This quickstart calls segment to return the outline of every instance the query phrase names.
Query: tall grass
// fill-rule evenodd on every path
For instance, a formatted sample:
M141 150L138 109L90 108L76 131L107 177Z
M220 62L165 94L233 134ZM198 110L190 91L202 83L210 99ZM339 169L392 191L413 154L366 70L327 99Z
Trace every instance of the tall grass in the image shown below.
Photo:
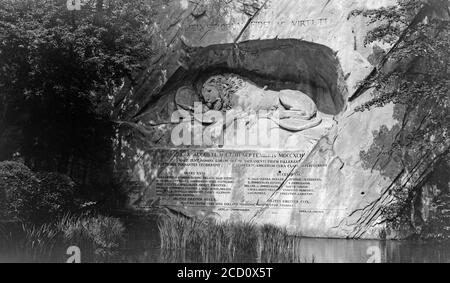
M23 223L8 223L8 225L0 224L2 232L0 234L0 255L2 260L15 261L35 262L39 261L44 262L51 260L58 249L58 244L61 240L59 231L49 224L37 226Z
M301 238L289 234L286 230L270 225L263 225L258 232L258 261L266 263L286 263L284 262L293 263L297 263L301 262L301 257L300 248Z
M117 251L123 242L125 229L122 223L116 218L101 216L94 217L78 216L73 216L67 215L56 223L57 230L61 232L66 243L80 247L82 250L94 252L94 255L105 256L111 256L117 253Z
M66 256L65 251L69 246L77 246L82 250L84 261L97 261L114 254L122 242L123 238L124 227L118 219L100 216L92 217L85 215L76 216L70 215L66 215L54 223L41 225L37 226L29 224L17 223L0 224L0 260L16 261L21 262L63 262Z
M300 251L300 246L301 238L291 235L284 229L269 225L258 227L249 223L239 223L223 222L219 223L211 220L201 220L169 215L165 215L160 217L158 225L161 242L161 249L163 257L166 261L174 261L170 259L185 261L190 260L208 262L233 262L238 258L243 258L248 257L250 261L256 258L260 262L264 263L279 262L301 262Z

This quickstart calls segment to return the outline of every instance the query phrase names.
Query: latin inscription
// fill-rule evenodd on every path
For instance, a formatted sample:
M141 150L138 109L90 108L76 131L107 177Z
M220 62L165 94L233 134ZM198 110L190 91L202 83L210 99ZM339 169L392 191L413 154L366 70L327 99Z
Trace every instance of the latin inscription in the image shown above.
M219 210L236 209L248 209L262 207L285 209L299 208L309 205L311 199L322 182L322 177L303 176L302 169L308 170L312 168L318 169L325 168L326 164L310 164L304 162L305 152L263 151L265 152L226 150L166 150L166 160L160 162L161 169L158 173L154 183L154 187L157 196L163 204L184 207L212 207ZM278 197L272 198L276 191Z
M274 25L287 28L292 27L303 28L315 26L318 27L323 27L328 25L328 18L319 18L317 19L303 19L291 20L265 21L255 20L250 23L250 27L258 29L267 28ZM247 22L243 20L241 21L234 21L227 23L219 23L215 22L205 23L193 23L187 26L186 29L187 31L196 32L217 30L226 31L237 27L242 28Z

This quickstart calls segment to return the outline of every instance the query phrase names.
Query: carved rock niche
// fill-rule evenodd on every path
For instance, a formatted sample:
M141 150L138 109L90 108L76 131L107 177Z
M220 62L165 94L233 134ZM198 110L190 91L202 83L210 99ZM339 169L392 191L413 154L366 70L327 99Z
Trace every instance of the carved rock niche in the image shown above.
M190 48L183 60L182 66L165 85L160 95L160 102L146 109L149 115L170 117L170 113L161 116L161 111L183 111L183 116L191 117L180 122L197 121L201 126L203 131L211 132L213 142L210 147L232 148L236 147L294 149L312 146L335 125L333 117L345 111L347 95L346 85L339 62L332 50L323 45L297 40L264 40L230 44L217 45L201 48ZM236 144L236 139L241 139L241 143ZM158 120L154 116L152 121Z

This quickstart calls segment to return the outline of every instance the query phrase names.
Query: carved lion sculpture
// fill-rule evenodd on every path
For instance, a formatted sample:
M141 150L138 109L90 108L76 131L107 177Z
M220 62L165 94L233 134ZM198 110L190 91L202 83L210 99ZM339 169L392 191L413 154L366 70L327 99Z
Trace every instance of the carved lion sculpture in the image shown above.
M274 91L261 88L249 81L235 74L214 75L206 80L201 89L201 94L198 96L192 88L183 87L178 90L176 97L176 102L178 106L185 110L192 110L192 106L195 101L202 100L206 109L201 122L205 124L210 124L209 111L227 111L232 109L237 111L236 119L241 119L246 116L245 113L256 112L262 110L266 110L265 114L259 116L260 119L269 119L275 122L281 128L288 131L297 132L318 126L322 122L321 118L317 117L317 107L313 100L307 95L300 91L294 90L288 90Z

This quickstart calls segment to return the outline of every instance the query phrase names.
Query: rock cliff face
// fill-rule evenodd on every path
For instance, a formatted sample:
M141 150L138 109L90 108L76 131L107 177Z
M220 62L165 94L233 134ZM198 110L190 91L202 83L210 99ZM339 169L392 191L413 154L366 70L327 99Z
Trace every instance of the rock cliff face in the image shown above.
M179 0L162 6L157 28L160 33L160 53L150 64L149 71L135 92L136 107L129 111L129 117L138 123L133 126L139 130L131 146L134 156L136 177L143 186L135 197L134 205L143 208L159 202L171 208L190 215L206 216L213 215L221 219L241 220L281 225L296 233L312 237L365 238L397 238L405 236L406 231L391 231L386 229L381 215L383 204L390 201L389 189L401 178L402 168L392 159L380 165L376 150L388 145L398 130L398 121L395 114L396 106L390 105L361 113L353 109L370 98L369 91L349 101L358 88L357 83L370 73L374 67L371 63L381 50L388 50L389 46L363 46L363 38L371 26L361 17L348 17L353 9L374 8L374 2L390 5L393 1L316 0L299 0L256 1L256 5L249 5L250 1L234 1L228 5L219 0L199 1ZM279 148L302 151L302 156L283 174L264 169L254 169L279 181L265 197L264 204L260 205L261 199L248 192L253 190L244 184L245 180L259 175L244 165L233 166L229 169L205 171L216 177L232 176L230 199L223 198L224 193L216 190L208 192L208 198L216 201L208 206L187 205L175 199L160 200L161 192L172 188L160 187L159 177L176 174L163 171L173 158L171 151L153 152L156 147L174 147L169 136L175 126L170 122L171 116L185 101L187 105L202 99L195 95L209 76L232 73L245 78L257 87L269 91L294 90L307 94L317 106L318 116L323 120L320 126L298 133L288 133ZM293 193L289 180L292 175L310 180L305 193ZM243 209L237 203L252 205ZM178 96L182 87L187 91ZM294 203L300 206L281 206ZM217 205L218 201L225 206Z
M350 12L355 9L370 8L392 4L394 0L376 1L369 0L361 1L329 0L313 1L304 0L296 1L289 0L273 1L238 0L231 3L225 3L219 0L179 1L171 1L161 0L161 3L153 3L160 12L156 15L154 31L157 35L155 50L160 51L153 58L149 65L148 71L135 91L134 100L138 103L137 107L129 110L131 118L156 96L166 84L167 80L172 77L182 64L179 60L186 54L182 50L183 42L191 47L206 47L211 50L211 45L230 44L253 40L278 39L297 39L326 46L335 52L343 70L350 93L354 92L358 81L365 77L372 69L369 59L374 57L374 49L378 51L385 46L364 46L363 42L365 34L371 27L362 17L349 18ZM256 47L259 43L248 43Z

